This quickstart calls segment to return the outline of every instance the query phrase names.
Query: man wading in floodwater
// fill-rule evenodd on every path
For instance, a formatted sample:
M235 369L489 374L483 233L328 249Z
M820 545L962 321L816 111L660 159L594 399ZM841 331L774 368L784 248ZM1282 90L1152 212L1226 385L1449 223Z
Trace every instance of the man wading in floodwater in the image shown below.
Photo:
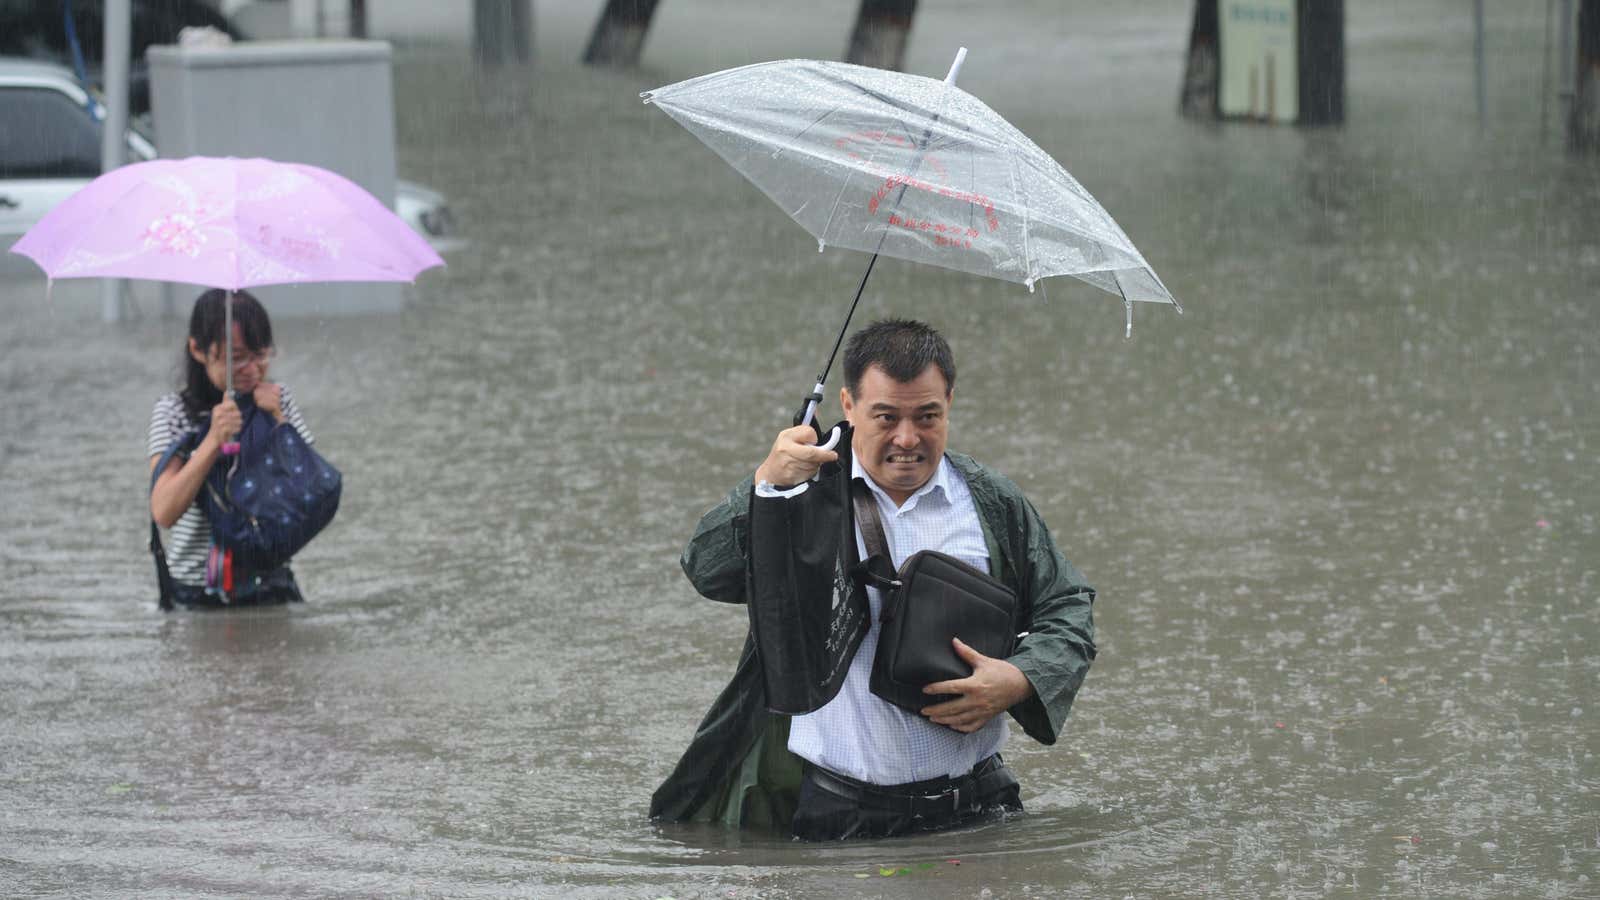
M945 450L956 371L949 345L939 333L921 322L885 319L853 334L846 348L841 404L852 429L852 476L864 480L878 509L894 568L919 550L940 550L996 577L1018 595L1024 636L1005 659L986 657L955 640L955 651L972 670L971 676L929 685L925 693L956 696L913 712L880 699L869 687L880 631L881 591L867 587L872 619L836 696L813 712L793 717L769 713L754 641L748 639L734 678L708 713L674 772L653 796L649 815L657 821L704 821L775 827L810 841L944 829L998 810L1020 810L1019 787L998 755L1008 735L1006 712L1037 742L1054 744L1095 654L1092 617L1093 590L1058 551L1044 523L1015 484L964 455ZM781 431L759 469L702 518L680 561L699 594L716 601L746 603L750 497L801 497L814 474L838 455L816 446L816 432L808 425ZM865 557L862 533L856 528L857 553Z

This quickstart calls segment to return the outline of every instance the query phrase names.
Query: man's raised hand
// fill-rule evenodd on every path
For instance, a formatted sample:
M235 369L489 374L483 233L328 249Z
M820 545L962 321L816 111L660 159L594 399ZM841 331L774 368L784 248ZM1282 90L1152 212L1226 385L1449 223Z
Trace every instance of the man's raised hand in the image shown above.
M758 482L764 481L776 486L792 486L810 479L824 464L838 459L837 452L816 447L816 431L811 425L801 425L786 429L778 434L767 457L757 469L755 477Z

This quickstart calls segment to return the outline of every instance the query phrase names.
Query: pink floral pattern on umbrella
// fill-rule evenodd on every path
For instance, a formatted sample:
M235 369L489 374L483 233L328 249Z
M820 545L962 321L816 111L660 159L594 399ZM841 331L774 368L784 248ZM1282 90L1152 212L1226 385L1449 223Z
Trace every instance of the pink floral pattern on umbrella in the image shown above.
M153 220L147 228L144 237L144 247L170 253L183 254L193 258L198 257L202 247L207 241L206 237L196 226L195 220L187 214L175 212Z

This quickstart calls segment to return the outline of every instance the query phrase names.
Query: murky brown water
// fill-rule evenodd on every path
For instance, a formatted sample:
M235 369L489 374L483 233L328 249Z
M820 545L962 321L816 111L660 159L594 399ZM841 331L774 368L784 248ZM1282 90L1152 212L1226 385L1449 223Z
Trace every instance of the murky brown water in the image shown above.
M665 3L641 73L597 73L570 65L588 17L549 17L538 67L476 82L452 48L402 51L396 73L401 171L449 193L473 240L401 315L279 322L280 365L348 486L339 520L296 564L312 602L288 611L161 616L144 544L143 432L152 400L170 382L183 325L154 318L106 328L66 303L45 309L39 282L6 283L0 359L0 889L5 896L880 897L1172 896L1592 896L1600 887L1600 520L1599 169L1538 134L1543 3L1496 4L1490 43L1491 128L1472 122L1470 10L1442 0L1402 16L1373 1L1349 5L1350 123L1340 132L1201 126L1174 117L1188 4L1167 0L1114 16L1019 2L990 11L931 1L919 12L908 69L942 74L958 41L973 48L961 81L1052 152L1109 208L1186 305L1187 316L1141 307L1127 344L1115 299L1059 279L1040 292L889 262L875 270L862 315L916 314L946 330L962 364L952 441L1019 480L1099 593L1100 656L1060 745L1009 744L1029 813L970 832L825 847L644 821L647 800L734 665L744 614L694 597L675 560L698 514L756 462L815 371L866 258L816 245L667 117L637 103L637 90L759 58L838 55L854 4L834 0L823 14L737 12L733 36L707 49L697 35L732 3Z

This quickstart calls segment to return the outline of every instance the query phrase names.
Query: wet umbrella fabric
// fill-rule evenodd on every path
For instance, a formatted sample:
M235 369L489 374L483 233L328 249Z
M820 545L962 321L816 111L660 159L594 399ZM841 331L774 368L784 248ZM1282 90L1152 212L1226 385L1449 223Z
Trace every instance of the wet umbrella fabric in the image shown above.
M805 492L791 498L765 498L751 492L748 614L762 672L767 708L775 713L800 714L816 710L833 698L842 686L852 658L869 627L869 608L864 589L852 573L856 563L855 525L851 511L850 425L840 422L839 460L825 465Z
M184 159L160 159L117 168L95 179L41 218L10 250L33 259L50 278L111 277L167 281L234 290L260 285L336 281L412 281L420 271L444 263L428 244L379 200L342 176L314 166L263 159L192 157Z
M705 75L646 92L642 96L684 126L765 193L824 246L832 244L1029 285L1049 276L1070 275L1132 302L1178 303L1121 228L1090 194L1047 153L977 98L946 81L836 62L788 60L746 66Z
M51 210L11 247L11 252L30 257L51 279L105 277L171 281L234 291L259 285L339 281L410 282L423 270L444 264L436 252L400 218L364 189L337 174L315 166L259 158L193 157L155 160L120 167L98 177ZM232 340L225 341L228 388L232 387ZM232 303L226 303L225 330L232 332Z

